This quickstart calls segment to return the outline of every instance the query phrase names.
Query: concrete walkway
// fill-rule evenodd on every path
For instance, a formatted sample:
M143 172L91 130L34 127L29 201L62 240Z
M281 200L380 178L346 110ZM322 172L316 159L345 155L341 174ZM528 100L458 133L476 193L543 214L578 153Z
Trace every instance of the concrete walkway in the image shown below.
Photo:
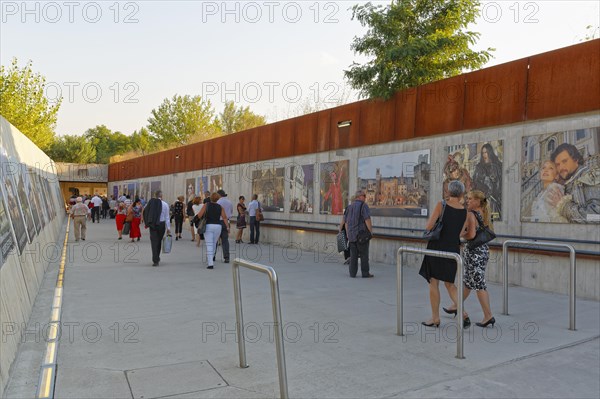
M465 332L465 360L456 359L456 320L443 314L440 329L421 327L420 322L429 318L428 284L417 274L417 263L405 271L404 317L406 337L395 336L396 316L395 266L372 264L373 279L350 278L341 258L268 245L235 245L232 238L232 258L240 257L274 267L279 276L289 392L293 398L515 397L598 398L600 394L600 303L580 299L577 303L577 331L568 331L568 297L517 287L510 287L510 316L501 315L501 286L490 285L489 290L497 326L485 330L474 325ZM225 264L219 251L214 271L206 269L205 248L196 248L185 231L183 241L174 241L172 254L162 255L161 267L152 267L147 229L140 243L117 241L113 220L88 225L88 241L75 243L71 233L66 271L62 317L63 329L59 348L55 398L278 398L279 391L268 280L265 275L242 269L241 278L249 369L239 369L231 264ZM5 396L12 399L34 397L45 343L29 334L22 345ZM39 323L41 331L48 321L57 265L52 263L39 294L29 328ZM483 316L474 294L464 304L474 324ZM446 292L442 292L442 304L449 304Z

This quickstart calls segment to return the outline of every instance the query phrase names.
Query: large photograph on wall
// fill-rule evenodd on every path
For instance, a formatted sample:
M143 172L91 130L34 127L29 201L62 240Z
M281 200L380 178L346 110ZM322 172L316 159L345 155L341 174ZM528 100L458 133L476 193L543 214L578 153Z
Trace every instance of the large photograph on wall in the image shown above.
M4 201L4 195L0 189L0 269L5 261L9 253L14 246L14 241L11 229L10 224L8 213L6 205Z
M443 169L443 197L448 199L448 183L453 180L460 180L465 186L465 197L469 190L480 190L486 195L493 220L502 220L502 200L503 156L504 149L502 140L467 144L456 145L445 148L447 156Z
M29 176L33 190L42 228L44 228L49 220L47 213L47 208L42 201L43 197L44 199L42 188L40 183L39 185L39 177L37 173L31 168L29 170Z
M197 194L196 185L196 179L194 178L189 178L191 179L186 179L185 184L185 199L186 203L193 200Z
M357 187L366 192L366 202L370 208L372 216L406 217L428 217L428 194L430 190L429 176L430 172L430 150L416 151L363 158L358 159Z
M252 193L258 195L258 200L265 211L276 212L284 212L284 168L269 168L267 169L253 171L252 188Z
M210 177L210 192L213 193L223 189L223 180L222 175L213 175L211 176Z
M150 182L146 181L140 183L140 198L147 202L148 200L152 198L150 187Z
M521 222L571 223L600 223L600 127L591 128L549 133L535 136L530 136L522 138L521 201Z
M39 207L31 180L29 174L29 170L25 164L21 164L20 167L21 177L28 204L29 204L34 224L37 234L39 234L42 228L42 224L40 214L41 211Z
M149 199L154 197L154 196L157 191L161 190L161 181L152 181L150 184L150 195Z
M203 176L201 177L197 177L196 180L196 191L197 195L203 198L204 197L204 193L205 191L209 191L208 176Z
M290 213L313 213L314 203L314 165L293 165L288 167L289 174L290 200Z
M25 187L24 178L19 163L13 161L13 164L16 165L14 176L14 180L16 184L16 190L19 202L19 206L21 207L23 214L25 218L25 222L30 243L32 242L36 234L36 228L32 214L32 203L28 199Z
M348 173L349 169L349 160L332 162L320 164L320 214L342 215L344 208L348 205L349 193L348 195L349 181Z
M19 250L19 253L22 253L23 249L27 243L28 237L23 214L19 202L16 186L13 180L14 167L11 167L4 149L0 149L0 160L2 175L2 180L0 185L0 189L3 190L3 195L7 210L16 239L17 246Z

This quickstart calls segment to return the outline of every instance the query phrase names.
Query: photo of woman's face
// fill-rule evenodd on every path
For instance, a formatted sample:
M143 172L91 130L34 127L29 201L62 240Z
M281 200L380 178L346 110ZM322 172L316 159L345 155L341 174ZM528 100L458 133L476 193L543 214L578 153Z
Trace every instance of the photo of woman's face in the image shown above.
M557 171L556 166L553 162L549 161L545 161L541 169L541 171L540 180L544 182L551 182L555 181L557 175Z

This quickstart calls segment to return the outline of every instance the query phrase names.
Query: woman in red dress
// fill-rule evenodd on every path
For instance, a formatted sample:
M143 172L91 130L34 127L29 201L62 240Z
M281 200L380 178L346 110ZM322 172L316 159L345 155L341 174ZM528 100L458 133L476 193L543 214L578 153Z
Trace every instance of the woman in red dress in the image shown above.
M343 211L342 181L343 169L339 168L341 169L338 177L335 171L330 172L331 181L328 192L324 196L325 201L331 198L331 215L341 215Z
M127 207L126 207L124 202L118 202L116 209L116 214L115 218L117 231L118 231L118 239L121 240L122 238L122 232L127 213Z
M137 237L137 241L140 241L141 235L140 225L142 216L143 208L140 199L136 199L130 207L130 209L133 214L133 219L131 222L130 234L131 242L134 242Z

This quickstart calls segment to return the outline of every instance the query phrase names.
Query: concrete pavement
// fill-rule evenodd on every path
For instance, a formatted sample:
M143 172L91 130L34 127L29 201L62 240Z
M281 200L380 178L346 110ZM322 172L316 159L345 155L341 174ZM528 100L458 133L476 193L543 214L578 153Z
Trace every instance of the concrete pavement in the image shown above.
M501 315L501 286L490 284L489 291L497 326L484 330L474 325L465 332L465 359L456 359L456 320L443 314L441 328L425 328L419 324L430 316L427 284L417 273L417 262L405 270L404 317L406 337L396 336L396 267L380 264L372 264L373 279L350 278L342 257L302 251L293 246L235 244L231 238L232 258L239 257L274 267L279 277L289 395L298 398L463 397L583 397L600 397L600 303L580 299L577 303L577 331L568 331L568 297L519 287L510 287L510 316ZM231 264L223 263L220 248L214 270L206 270L205 247L197 248L184 231L184 240L173 242L172 254L163 254L160 267L152 267L148 231L143 229L142 242L132 244L117 240L113 221L104 220L99 224L88 224L88 241L75 243L71 234L67 262L55 398L278 398L279 392L268 279L260 273L240 270L249 368L239 369ZM39 296L5 394L7 398L33 398L45 343L30 333L47 324L57 266L51 263ZM464 304L474 324L483 316L474 294ZM442 304L449 304L447 294L442 290Z

